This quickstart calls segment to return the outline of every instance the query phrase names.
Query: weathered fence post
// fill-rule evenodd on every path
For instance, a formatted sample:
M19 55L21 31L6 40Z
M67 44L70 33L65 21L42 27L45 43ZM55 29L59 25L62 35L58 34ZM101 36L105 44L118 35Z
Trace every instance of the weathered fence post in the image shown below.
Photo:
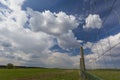
M86 80L85 71L86 71L85 66L84 58L84 54L83 47L80 47L80 66L81 78L82 80Z
M87 72L85 66L84 56L84 52L83 47L80 47L80 69L81 79L79 80L104 80L100 78Z

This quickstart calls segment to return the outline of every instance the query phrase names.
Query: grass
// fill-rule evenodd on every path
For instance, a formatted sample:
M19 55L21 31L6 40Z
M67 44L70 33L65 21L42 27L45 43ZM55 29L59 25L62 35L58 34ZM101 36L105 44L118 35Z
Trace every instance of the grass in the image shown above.
M78 71L76 70L69 70L55 69L0 69L0 80L78 80L79 76Z
M0 80L80 80L79 77L79 70L73 70L57 69L0 69ZM88 72L91 73L103 79L104 80L119 80L120 78L120 70L93 70Z
M104 80L120 80L120 70L91 70L93 71L89 71L89 73L93 74L103 79Z

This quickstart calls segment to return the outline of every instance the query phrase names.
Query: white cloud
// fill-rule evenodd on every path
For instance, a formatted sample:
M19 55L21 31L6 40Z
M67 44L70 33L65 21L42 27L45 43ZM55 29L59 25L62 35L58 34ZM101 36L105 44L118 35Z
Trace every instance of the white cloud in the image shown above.
M31 59L32 60L30 60L27 62L26 63L27 65L38 66L38 65L46 67L57 68L79 68L79 55L76 56L72 56L67 53L56 52L52 51L48 51L48 52L40 54L37 54L37 56L33 55Z
M60 36L57 38L59 46L63 48L64 49L69 49L78 48L80 46L80 42L78 41L77 40L77 39L74 35L72 31L70 31L66 34L64 34ZM81 40L81 42L82 42L82 41Z
M79 44L79 42L75 37L72 31L72 29L76 29L79 24L76 19L73 15L68 15L62 11L58 13L53 13L49 11L40 12L36 11L31 10L33 9L29 9L26 11L22 10L21 7L24 1L25 0L15 0L17 1L11 0L0 0L0 4L1 3L6 6L6 8L2 7L1 9L0 7L0 63L3 64L12 63L18 65L22 65L50 67L66 67L70 68L77 67L79 66L78 62L79 60L79 56L75 56L67 55L70 53L63 53L51 51L50 48L51 48L56 44L55 39L58 40L58 43L61 48L70 48L77 47ZM29 22L32 30L25 28L24 27L26 22ZM57 62L52 63L50 62L55 61ZM28 17L29 14L30 20ZM65 43L67 44L62 44Z
M76 19L73 15L68 15L65 13L61 11L62 12L57 13L53 13L48 10L48 11L43 12L33 11L33 10L29 8L28 7L27 12L29 15L31 17L29 23L30 21L30 26L33 31L37 32L41 31L51 35L55 37L56 37L57 41L58 39L58 44L61 48L66 49L74 48L79 47L80 44L75 37L72 31L72 29L73 29L77 28L79 24Z
M25 11L21 10L21 6L24 1L22 0L15 1L13 0L1 0L0 2L4 4L3 5L7 6L7 8L2 7L0 10L1 18L0 25L1 27L0 28L5 28L6 26L10 26L8 27L7 28L7 29L12 30L16 30L16 29L24 27L24 24L27 22L28 18L27 20L27 15ZM16 6L20 7L19 8L20 9L15 9L13 10L13 8L16 8L17 8ZM12 7L13 7L12 9L11 7Z
M92 14L94 15L90 14L89 14L87 18L85 20L85 25L83 25L83 28L90 29L88 28L95 29L95 28L100 29L102 26L102 21L99 15L97 14Z
M57 13L53 13L48 10L43 12L33 11L32 9L28 8L28 11L27 11L30 16L31 16L30 21L30 25L32 30L36 32L37 31L42 31L47 33L53 35L57 36L65 33L68 33L68 31L78 27L79 24L76 19L73 15L68 15L65 13L61 11L62 12Z
M20 10L22 5L23 4L25 0L0 0L0 4L1 3L7 7L12 10Z
M93 68L97 67L95 68L101 68L101 66L104 68L108 67L111 68L120 67L120 65L116 63L120 61L120 57L119 59L120 53L120 44L119 46L120 40L120 33L117 34L112 36L110 36L106 38L102 39L95 43L88 42L88 43L83 46L86 48L90 48L92 52L92 54L90 54L86 55L86 60L87 64L91 64L91 63L95 64L92 66L94 66ZM89 65L88 65L89 67L91 66Z
M21 9L22 3L23 5L24 0L0 0L1 3L7 7L7 8L2 7L1 9L0 7L0 63L2 64L13 63L18 65L22 65L50 67L54 67L73 68L78 68L79 66L79 55L75 56L72 56L68 53L55 52L50 50L56 43L54 40L55 38L57 41L57 43L61 48L66 49L70 49L74 48L79 47L79 44L83 41L77 39L72 31L74 29L78 27L79 23L73 15L68 15L64 12L54 13L49 11L49 10L42 12L35 11L29 8L25 11ZM96 43L93 43L89 42L85 45L85 48L91 48L91 50L93 54L87 55L86 56L87 66L91 66L91 61L94 65L93 61L97 59L99 57L96 57L103 54L100 54L110 48L109 44L106 44L109 38L110 42L111 46L114 46L120 39L120 34L118 34L113 36L108 37L108 38L102 39ZM90 28L94 29L95 28L100 29L102 26L102 20L101 20L99 15L95 14L94 15L90 14L86 19L86 23L83 28ZM115 54L108 55L111 53L107 53L104 57L105 59L106 57L106 61L110 60L110 56L112 56L113 61L120 61L120 58L118 57L120 50L119 51L120 46L118 46L110 51ZM102 63L103 57L101 57L99 61L100 62L98 62L94 64L98 67L105 64ZM30 26L31 30L29 29L24 28L24 26L26 22L30 23L29 28ZM103 49L102 50L101 45L103 45ZM30 18L27 17L29 16Z
M108 37L100 40L96 43L92 45L92 52L96 53L97 51L95 50L98 50L99 53L102 53L109 49L111 48L109 47L112 47L117 44L120 40L120 33L117 34L112 36L110 36ZM90 44L90 43L89 42L89 44Z
M75 56L71 56L67 54L69 53L65 53L55 52L52 54L51 54L47 61L47 65L48 63L49 67L55 67L68 68L79 68L79 55ZM55 66L53 66L53 65L54 65Z

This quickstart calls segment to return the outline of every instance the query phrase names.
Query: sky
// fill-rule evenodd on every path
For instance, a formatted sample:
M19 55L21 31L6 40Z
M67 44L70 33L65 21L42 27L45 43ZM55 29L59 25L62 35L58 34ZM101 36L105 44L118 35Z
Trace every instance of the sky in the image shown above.
M16 65L31 66L41 67L56 68L79 68L80 49L81 45L84 49L86 68L120 68L120 63L119 65L120 57L120 13L120 5L119 7L120 1L118 0L0 0L0 65L5 65L8 63L12 63Z

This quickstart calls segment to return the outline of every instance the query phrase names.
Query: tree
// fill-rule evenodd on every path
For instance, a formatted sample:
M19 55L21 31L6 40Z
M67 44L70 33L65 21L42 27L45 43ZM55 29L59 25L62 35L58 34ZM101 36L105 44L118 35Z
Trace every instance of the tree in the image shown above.
M13 69L14 67L15 66L11 63L8 63L6 67L9 69Z

